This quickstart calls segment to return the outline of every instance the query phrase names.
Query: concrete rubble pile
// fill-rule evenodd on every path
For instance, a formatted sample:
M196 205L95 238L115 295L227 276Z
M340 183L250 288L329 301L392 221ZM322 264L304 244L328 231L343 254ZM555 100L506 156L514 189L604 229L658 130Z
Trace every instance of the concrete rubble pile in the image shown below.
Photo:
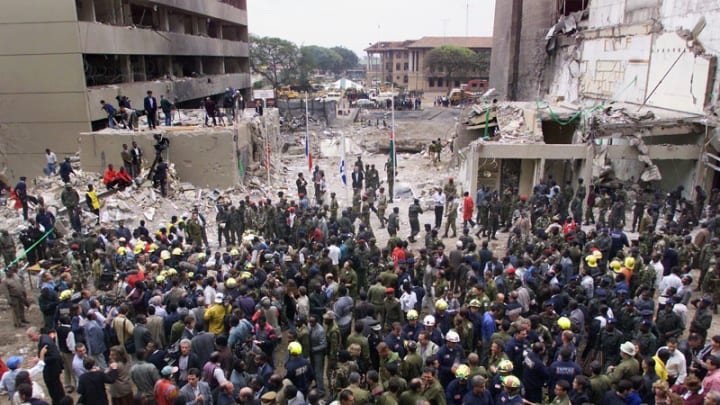
M473 105L466 115L466 119L462 122L468 130L476 130L481 134L479 139L474 142L486 142L490 141L499 143L522 144L544 143L542 136L535 135L526 121L525 111L523 108L511 103L499 103L491 105ZM485 128L486 124L488 128L488 137L484 139Z

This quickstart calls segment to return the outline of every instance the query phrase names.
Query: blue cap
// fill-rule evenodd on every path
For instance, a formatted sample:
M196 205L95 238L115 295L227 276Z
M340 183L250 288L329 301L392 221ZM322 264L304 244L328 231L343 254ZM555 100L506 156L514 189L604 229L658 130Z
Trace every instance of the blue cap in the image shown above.
M642 317L652 316L654 312L653 311L653 310L648 309L644 309L639 312Z
M410 257L411 258L406 259L406 263L409 264L414 264L415 262L414 258Z
M634 305L634 301L631 299L626 299L624 302L625 305Z
M607 294L605 290L603 289L597 289L599 290L595 291L595 295L600 296L606 296Z
M23 357L19 356L12 356L14 357L10 357L6 363L7 367L12 370L15 370L23 361Z
M549 306L553 306L554 304L555 303L551 300L548 300L544 302L544 306L546 307Z
M617 320L614 318L608 318L607 321L608 323L612 323L613 324L617 323Z
M574 275L570 277L569 280L571 281L575 281L579 279L579 276L578 275Z
M711 297L705 296L706 297L702 297L701 302L702 302L709 305L713 303L713 301Z

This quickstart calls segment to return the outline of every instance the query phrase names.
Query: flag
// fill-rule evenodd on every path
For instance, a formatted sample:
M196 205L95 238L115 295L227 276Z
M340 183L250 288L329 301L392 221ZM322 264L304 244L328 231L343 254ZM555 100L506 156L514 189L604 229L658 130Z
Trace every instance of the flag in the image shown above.
M396 161L395 150L395 138L394 129L391 129L390 134L389 153L391 168L392 168L394 172L397 167Z
M345 162L345 136L343 132L341 139L341 147L340 152L341 154L340 159L341 157L340 164L340 176L344 187L348 186L347 185L347 180Z
M312 156L310 151L309 138L309 131L308 133L306 129L305 140L305 155L308 160L308 166L310 171L312 171L313 164L312 163Z

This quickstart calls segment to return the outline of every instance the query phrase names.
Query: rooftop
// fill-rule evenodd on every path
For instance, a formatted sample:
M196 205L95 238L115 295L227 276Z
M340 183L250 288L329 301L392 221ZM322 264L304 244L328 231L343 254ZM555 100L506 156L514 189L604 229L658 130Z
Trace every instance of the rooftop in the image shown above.
M406 50L412 48L433 48L445 45L449 45L463 47L471 49L492 48L493 41L493 37L434 37L426 36L416 40L394 41L384 41L376 42L364 50L367 52L378 52L394 50Z

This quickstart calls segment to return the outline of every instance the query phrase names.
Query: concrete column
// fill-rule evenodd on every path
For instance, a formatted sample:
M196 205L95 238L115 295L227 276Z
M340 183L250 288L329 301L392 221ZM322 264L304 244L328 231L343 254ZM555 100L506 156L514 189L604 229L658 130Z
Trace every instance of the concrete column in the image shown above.
M219 22L216 26L216 33L217 39L224 39L223 34L223 25L220 23Z
M163 7L159 9L159 26L161 31L164 31L169 32L170 30L170 24L169 9Z
M545 174L545 165L546 161L544 157L538 160L540 161L536 161L536 172L535 170L536 176L534 182L534 184L538 184L540 181L544 180Z
M589 193L589 187L593 185L592 172L593 164L595 152L594 145L590 143L587 147L586 155L584 163L585 165L581 171L581 174L584 180L586 195Z
M129 3L126 3L121 5L122 9L122 24L128 26L133 24L132 16L131 7Z
M203 69L203 64L202 57L198 56L196 56L195 58L194 56L195 66L195 71L200 75L204 74Z
M192 30L191 34L194 35L198 35L199 33L199 24L198 17L194 15L192 17Z
M78 9L79 13L78 17L80 21L96 22L95 9L95 4L94 0L84 0L82 3L82 7Z
M131 83L134 82L133 67L132 69L131 59L129 55L120 55L120 62L121 72L125 82Z
M164 59L165 67L165 71L167 75L172 76L174 75L172 56L165 56Z
M138 64L134 72L137 72L137 76L133 79L136 81L145 81L147 80L146 69L145 57L144 55L140 55L139 57L138 55Z
M535 170L535 161L531 159L522 159L521 162L520 176L518 190L520 194L531 195L533 185Z

